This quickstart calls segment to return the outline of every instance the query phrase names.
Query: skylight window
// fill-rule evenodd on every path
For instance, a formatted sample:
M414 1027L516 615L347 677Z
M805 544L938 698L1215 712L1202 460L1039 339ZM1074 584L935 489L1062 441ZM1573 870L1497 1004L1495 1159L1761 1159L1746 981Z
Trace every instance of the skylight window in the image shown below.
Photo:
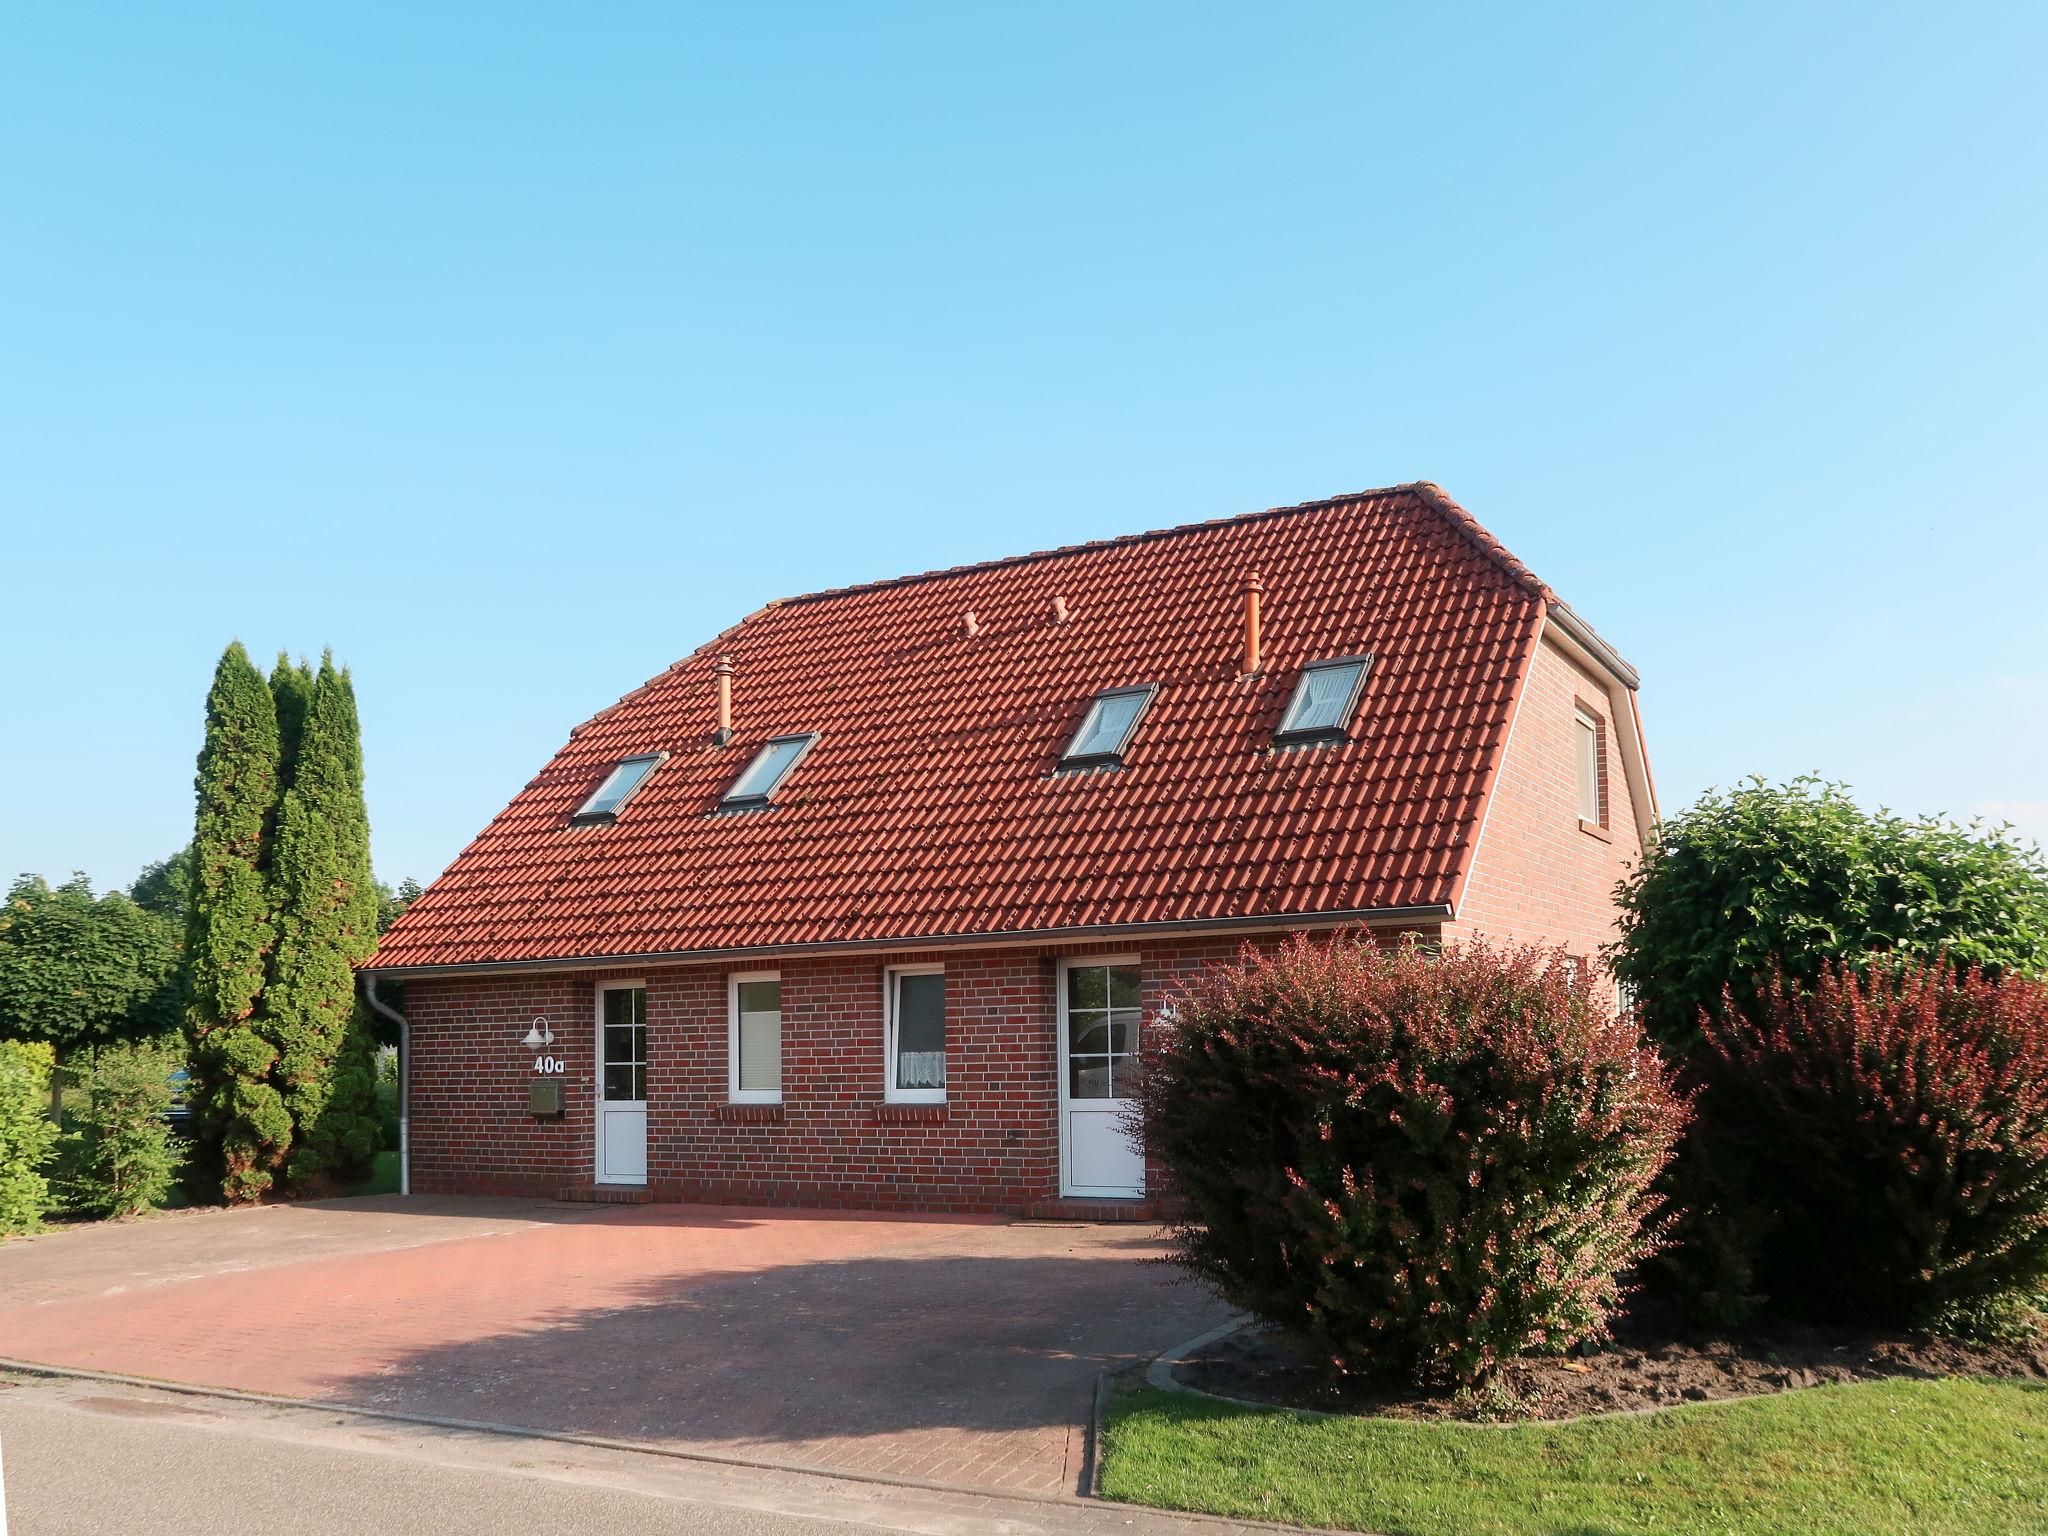
M1061 760L1062 767L1110 765L1120 763L1125 749L1156 690L1154 685L1106 691L1096 696Z
M1304 667L1274 740L1282 745L1344 740L1371 658L1363 656L1311 662Z
M768 806L772 795L818 738L815 732L773 738L765 744L721 799L721 808L746 809Z
M619 762L591 796L572 817L574 824L607 823L616 819L617 812L636 792L652 772L665 758L665 752L625 758Z

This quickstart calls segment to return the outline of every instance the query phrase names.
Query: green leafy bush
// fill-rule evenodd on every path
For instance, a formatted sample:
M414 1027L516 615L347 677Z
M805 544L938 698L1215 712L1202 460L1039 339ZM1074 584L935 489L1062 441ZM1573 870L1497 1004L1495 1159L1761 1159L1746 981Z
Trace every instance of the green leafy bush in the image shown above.
M1717 1178L1715 1202L1687 1225L1702 1228L1708 1263L1760 1290L1777 1309L1896 1325L1929 1326L2024 1305L2048 1283L2048 983L2012 974L1996 979L1937 960L1867 967L1826 966L1815 983L1772 982L1755 1008L1730 1008L1708 1023L1693 1140Z
M49 1191L44 1169L57 1136L57 1127L47 1117L53 1053L49 1045L0 1039L0 1234L35 1231L48 1204Z
M177 1178L183 1156L164 1117L173 1095L167 1078L183 1063L179 1055L157 1046L105 1048L98 1052L84 1084L84 1101L77 1114L76 1140L69 1157L64 1191L72 1208L91 1215L105 1217L129 1215L161 1205Z
M1773 973L1811 983L1828 962L1885 952L1928 958L1938 954L1991 971L2048 969L2048 872L2037 853L1999 834L1965 830L1932 818L1914 821L1860 809L1842 786L1807 777L1776 787L1755 779L1734 791L1710 795L1664 824L1657 845L1620 889L1621 938L1609 956L1615 974L1640 1000L1646 1027L1658 1041L1687 1048L1697 1040L1701 1015L1719 1008L1725 990L1746 1007Z
M1391 952L1345 940L1319 947L1299 938L1272 954L1209 970L1176 1000L1174 1022L1150 1031L1142 1093L1145 1148L1186 1204L1176 1235L1180 1261L1238 1305L1298 1333L1338 1372L1432 1384L1483 1385L1516 1354L1559 1350L1603 1334L1624 1273L1659 1245L1657 1179L1687 1116L1661 1061L1633 1024L1601 1009L1589 987L1544 953L1449 945L1439 957L1411 945Z

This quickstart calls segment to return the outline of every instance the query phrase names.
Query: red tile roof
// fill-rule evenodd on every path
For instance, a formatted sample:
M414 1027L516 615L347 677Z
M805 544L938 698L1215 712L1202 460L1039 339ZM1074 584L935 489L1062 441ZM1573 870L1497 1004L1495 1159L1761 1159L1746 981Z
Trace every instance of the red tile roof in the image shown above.
M1549 590L1435 486L1412 485L785 600L758 612L589 721L386 935L372 967L399 969L1008 934L1446 905L1468 858ZM1347 743L1274 751L1269 742L1303 662L1362 652L1374 656ZM1093 696L1108 687L1159 685L1120 769L1059 774L1053 768ZM770 736L821 733L766 811L712 814L724 790ZM570 826L569 818L622 757L656 751L670 754L610 825ZM1263 579L1263 670L1240 676L1244 583L1255 570ZM715 659L732 658L735 741L715 747Z

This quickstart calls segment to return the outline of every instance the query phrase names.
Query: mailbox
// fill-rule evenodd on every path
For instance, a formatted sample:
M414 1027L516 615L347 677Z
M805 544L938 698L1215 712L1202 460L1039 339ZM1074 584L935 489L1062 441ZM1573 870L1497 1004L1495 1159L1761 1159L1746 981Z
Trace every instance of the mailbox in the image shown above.
M530 1113L537 1117L560 1116L563 1112L563 1084L559 1078L539 1078L530 1083L529 1104Z

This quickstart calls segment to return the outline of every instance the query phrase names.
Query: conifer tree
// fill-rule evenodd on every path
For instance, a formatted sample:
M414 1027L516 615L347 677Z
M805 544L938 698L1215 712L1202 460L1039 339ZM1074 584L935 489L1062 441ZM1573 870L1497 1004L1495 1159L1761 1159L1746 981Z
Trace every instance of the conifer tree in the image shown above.
M222 1194L231 1201L256 1199L272 1182L271 1168L291 1137L291 1120L271 1079L277 1052L253 1023L275 934L268 874L279 765L278 721L273 693L238 641L224 651L208 696L205 740L198 760L196 832L193 845L187 947L190 987L187 1020L191 1038L195 1087L192 1099L209 1170L220 1175Z
M301 749L304 729L314 684L314 673L302 659L294 664L286 651L280 650L270 677L270 684L277 712L280 748L277 792L281 803L283 795L290 789Z
M343 1182L365 1174L379 1144L369 1032L358 1016L353 966L369 957L376 945L379 893L372 876L358 720L351 679L327 654L312 682L297 757L280 808L271 880L278 932L270 979L261 1006L261 1026L278 1050L278 1079L292 1124L293 1144L284 1171L295 1184Z

